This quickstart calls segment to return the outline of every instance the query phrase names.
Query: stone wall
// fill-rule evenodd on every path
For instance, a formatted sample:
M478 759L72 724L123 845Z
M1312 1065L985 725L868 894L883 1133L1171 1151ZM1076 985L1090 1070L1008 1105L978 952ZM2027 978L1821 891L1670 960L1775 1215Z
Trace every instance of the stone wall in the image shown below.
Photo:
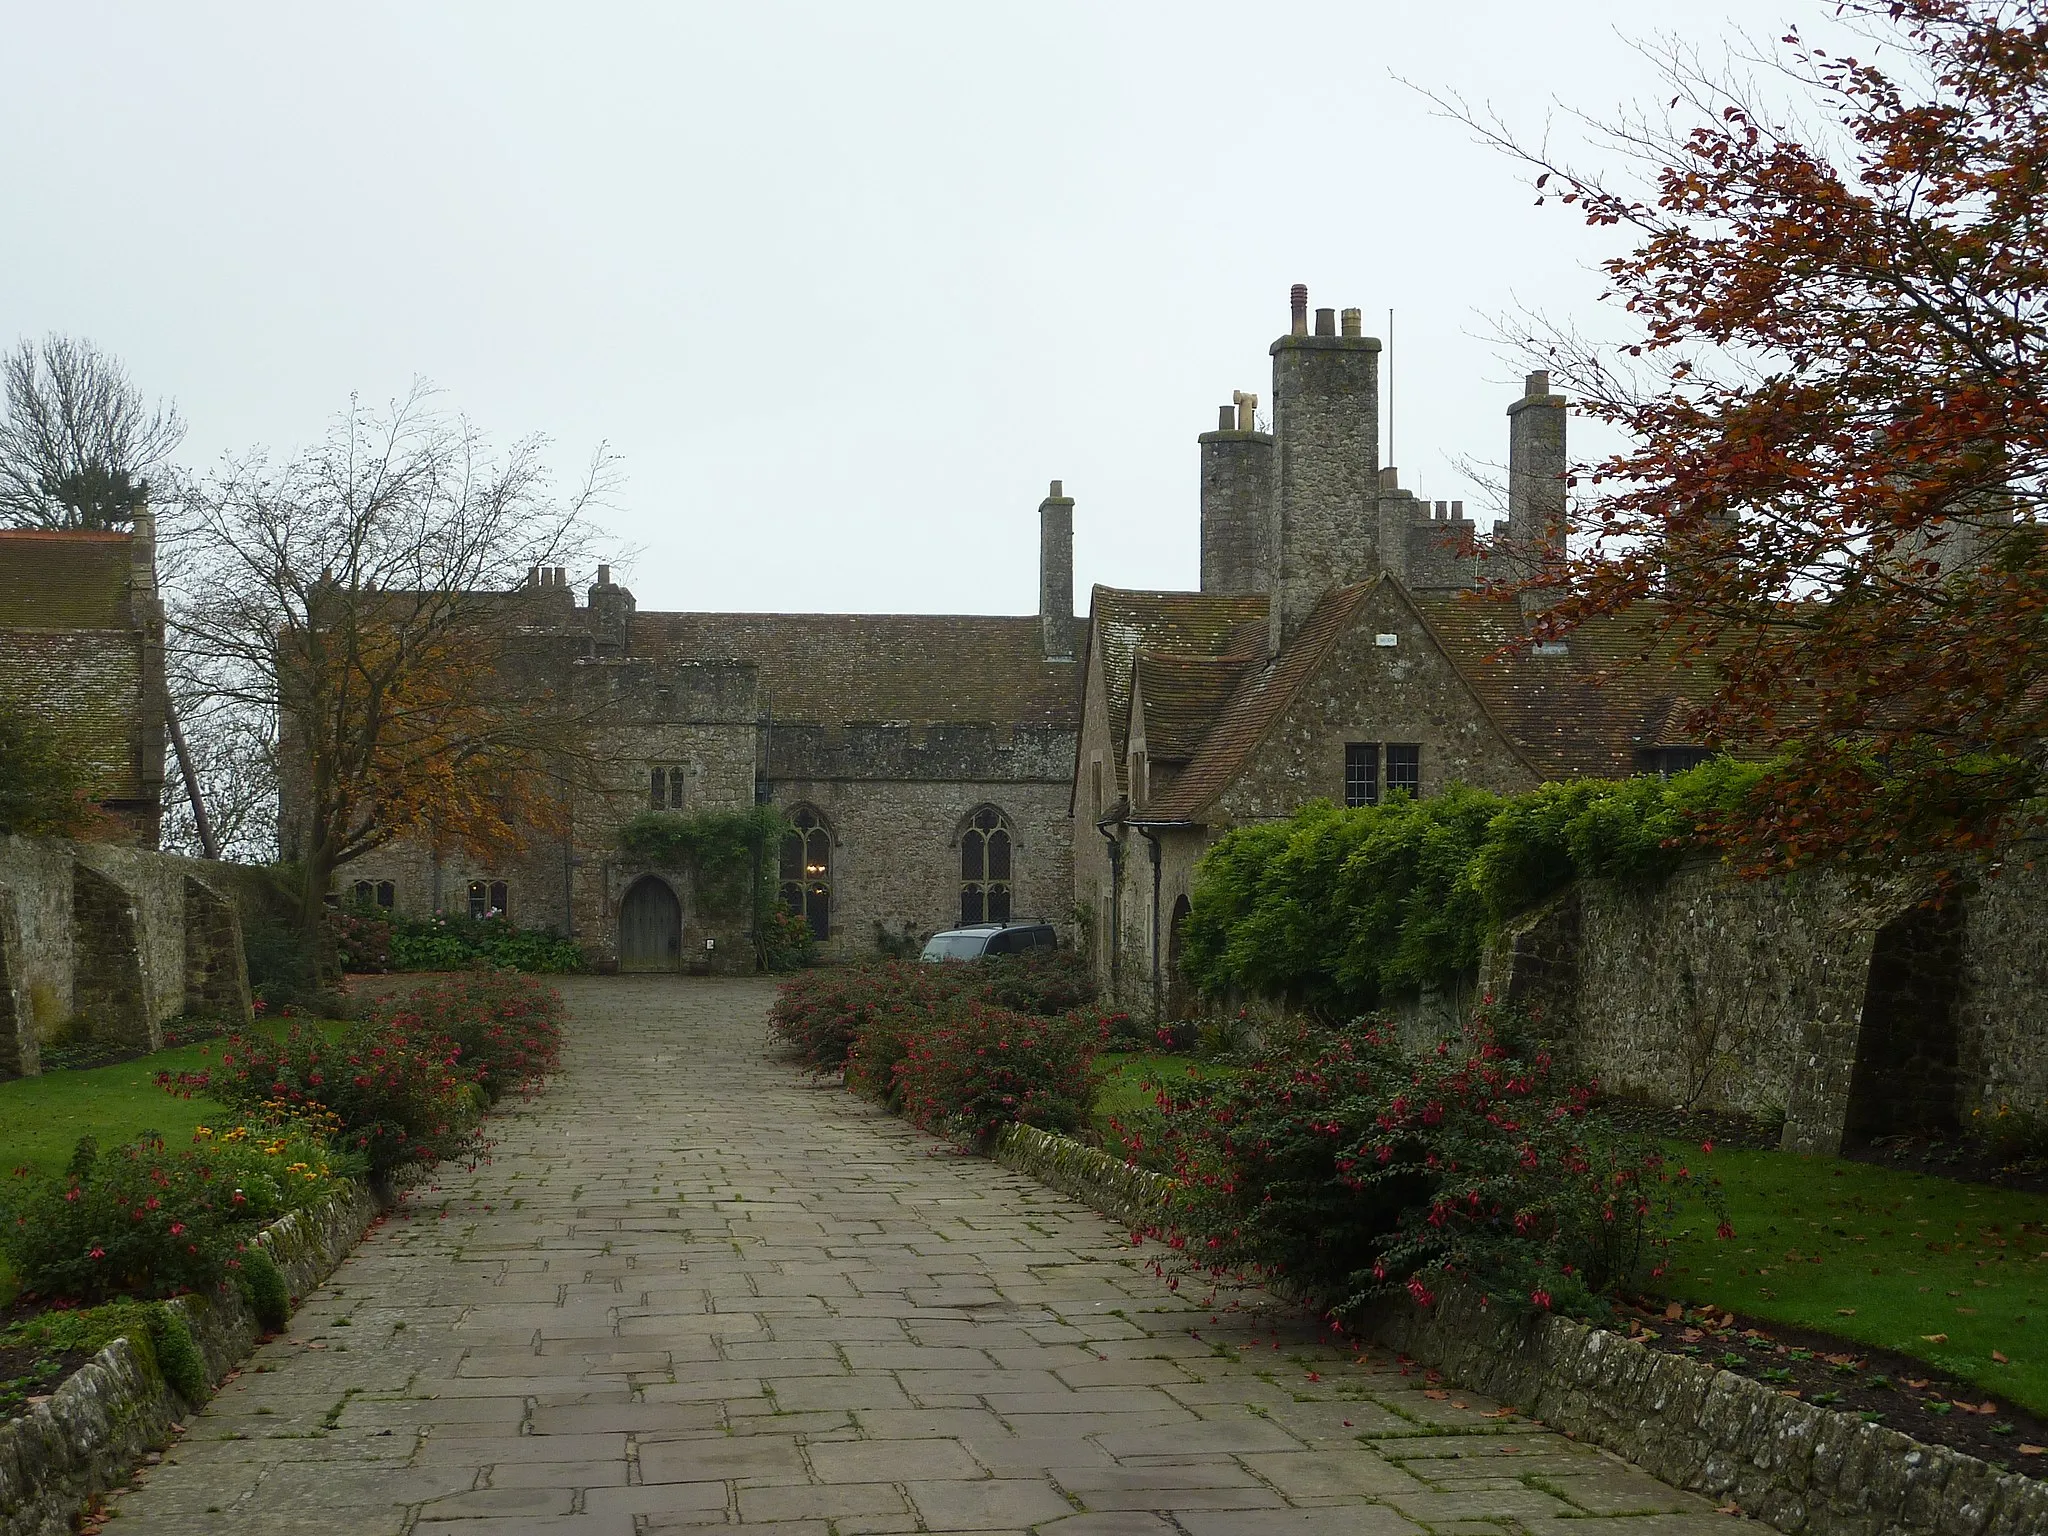
M962 831L967 818L980 806L992 805L1003 813L1013 833L1012 917L1048 919L1071 937L1074 890L1071 842L1067 818L1069 783L1064 767L1057 780L1000 780L776 779L769 786L775 804L787 811L806 804L820 812L832 837L832 936L825 951L837 959L875 953L877 925L894 937L923 935L959 923Z
M1475 698L1415 610L1389 583L1376 589L1216 803L1223 825L1288 816L1316 797L1343 804L1346 742L1415 743L1421 747L1422 794L1434 796L1454 782L1506 793L1533 788L1538 781ZM1380 645L1380 636L1393 636L1393 645Z
M2002 1105L2048 1115L2048 1049L2044 1049L2043 1017L2048 1011L2048 868L2009 858L1993 867L1968 896L1961 957L1961 987L1955 1022L1958 1040L1959 1113L1966 1115L1975 1108L1994 1114Z
M1719 864L1699 862L1656 882L1587 881L1507 927L1489 955L1481 990L1536 1012L1570 1049L1577 1066L1618 1097L1783 1121L1786 1148L1833 1153L1847 1140L1906 1132L1953 1133L1978 1109L2048 1107L2048 1043L2038 1029L2048 980L2048 879L2021 867L1991 870L1941 905L1927 905L1927 888L1907 882L1867 887L1827 872L1748 882Z
M0 1424L0 1536L62 1536L76 1529L89 1499L121 1485L147 1453L166 1446L194 1405L184 1403L137 1347L125 1337L116 1340L20 1416ZM376 1216L377 1205L366 1188L344 1181L327 1201L283 1217L256 1237L284 1274L294 1306L338 1266ZM213 1391L257 1342L261 1329L248 1303L232 1287L213 1297L185 1296L165 1304L181 1313L203 1358L208 1391Z
M247 876L256 872L122 846L0 836L0 1077L39 1072L41 1045L77 1017L101 1040L143 1049L161 1047L163 1022L190 1012L245 1022L251 1014L239 908L253 897Z

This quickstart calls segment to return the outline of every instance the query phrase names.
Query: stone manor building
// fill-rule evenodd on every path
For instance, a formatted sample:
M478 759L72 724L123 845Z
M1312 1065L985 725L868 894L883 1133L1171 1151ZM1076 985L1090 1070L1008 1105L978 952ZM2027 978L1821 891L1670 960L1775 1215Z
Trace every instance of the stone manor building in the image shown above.
M1057 481L1041 505L1041 611L1026 617L642 612L606 566L580 596L561 567L535 571L510 604L521 660L595 702L603 791L577 799L567 836L529 835L522 855L493 863L403 840L348 865L341 894L408 914L499 914L521 927L550 928L578 939L599 966L641 971L751 968L744 921L713 911L684 871L653 866L621 851L619 831L640 810L731 811L772 803L800 829L784 848L767 850L784 902L807 918L827 958L852 958L965 921L1043 916L1067 927L1074 894L1068 819L1078 695L1072 565L1072 504Z
M1039 613L1018 617L643 612L604 567L580 596L560 568L536 571L512 603L524 653L562 685L599 702L607 787L577 803L568 836L533 836L521 856L492 866L408 842L349 865L344 893L407 913L495 914L576 937L599 964L632 969L729 969L752 963L744 932L705 908L685 877L626 855L618 832L637 811L781 808L799 830L774 856L784 901L808 920L829 958L853 958L959 922L1047 918L1090 948L1104 985L1134 1010L1171 1009L1178 933L1195 861L1218 833L1246 821L1286 816L1317 796L1357 806L1395 791L1427 796L1456 781L1507 792L1568 775L1669 771L1703 755L1675 732L1685 712L1674 681L1619 668L1631 637L1594 626L1508 662L1495 655L1525 620L1517 606L1473 599L1479 581L1552 548L1564 529L1566 403L1539 372L1509 407L1509 516L1483 541L1459 504L1420 501L1378 457L1380 342L1361 333L1358 310L1310 312L1297 285L1288 333L1272 343L1271 432L1257 429L1255 396L1240 394L1199 442L1201 590L1178 593L1095 587L1085 622L1073 616L1073 504L1056 481L1042 504Z
M1378 455L1380 341L1362 334L1357 309L1308 311L1306 289L1294 287L1289 331L1270 345L1272 431L1255 430L1256 397L1240 393L1200 443L1200 591L1093 590L1080 661L1083 688L1072 800L1076 910L1086 919L1100 983L1134 1011L1175 1011L1179 943L1195 862L1218 834L1241 823L1285 817L1316 798L1359 807L1397 791L1427 797L1456 782L1505 793L1580 774L1618 777L1690 767L1708 755L1680 730L1693 679L1631 665L1635 634L1599 623L1505 660L1499 654L1528 621L1520 605L1478 599L1474 588L1562 546L1566 509L1566 401L1536 372L1508 408L1508 517L1482 541L1460 503L1426 502L1403 488Z

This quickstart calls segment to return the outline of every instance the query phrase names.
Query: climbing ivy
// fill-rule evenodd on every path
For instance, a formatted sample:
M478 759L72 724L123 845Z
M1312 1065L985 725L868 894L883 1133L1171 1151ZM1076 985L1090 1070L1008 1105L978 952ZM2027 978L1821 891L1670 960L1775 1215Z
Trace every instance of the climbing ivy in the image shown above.
M1486 941L1504 920L1539 903L1578 876L1648 878L1663 874L1689 853L1721 847L1719 830L1762 775L1762 768L1720 759L1674 777L1550 784L1522 794L1504 797L1458 785L1426 801L1398 796L1379 806L1345 809L1316 801L1288 820L1237 828L1217 841L1197 869L1184 936L1186 976L1205 991L1279 997L1341 1014L1372 1008L1386 992L1444 983L1477 967Z
M708 910L729 918L749 911L749 889L752 885L751 916L758 925L773 909L782 840L794 829L780 810L772 806L757 806L744 811L704 811L689 813L650 810L636 815L619 830L619 845L626 854L659 868L688 871L695 876L698 893Z

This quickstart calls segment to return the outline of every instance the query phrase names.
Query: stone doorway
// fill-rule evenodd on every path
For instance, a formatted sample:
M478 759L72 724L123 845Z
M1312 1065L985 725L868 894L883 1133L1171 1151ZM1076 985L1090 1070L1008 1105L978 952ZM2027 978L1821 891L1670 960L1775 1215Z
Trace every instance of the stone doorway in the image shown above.
M627 891L620 907L619 966L623 972L673 972L681 970L681 904L672 889L657 876L642 876Z
M1853 1144L1898 1135L1952 1136L1958 1128L1957 1093L1958 1042L1957 1009L1963 947L1962 903L1952 900L1941 907L1915 907L1884 924L1875 937L1859 1026L1844 1125L1844 1140Z
M1193 989L1184 977L1182 968L1183 956L1184 928L1190 912L1190 899L1184 894L1177 898L1172 908L1168 931L1164 998L1166 1015L1169 1020L1186 1019L1194 1010Z

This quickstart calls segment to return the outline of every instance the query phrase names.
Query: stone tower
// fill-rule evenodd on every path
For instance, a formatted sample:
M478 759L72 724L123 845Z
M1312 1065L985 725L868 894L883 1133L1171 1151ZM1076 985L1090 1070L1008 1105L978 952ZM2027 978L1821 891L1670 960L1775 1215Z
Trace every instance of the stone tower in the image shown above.
M1272 520L1274 436L1256 429L1257 396L1237 392L1231 405L1220 407L1217 430L1200 435L1200 510L1201 544L1200 590L1206 594L1243 595L1268 591L1273 543Z
M1361 335L1359 310L1337 311L1319 308L1310 332L1305 284L1292 288L1290 332L1271 344L1274 434L1269 585L1271 596L1269 650L1276 652L1293 638L1317 601L1329 588L1369 578L1378 572L1378 366L1381 341Z

